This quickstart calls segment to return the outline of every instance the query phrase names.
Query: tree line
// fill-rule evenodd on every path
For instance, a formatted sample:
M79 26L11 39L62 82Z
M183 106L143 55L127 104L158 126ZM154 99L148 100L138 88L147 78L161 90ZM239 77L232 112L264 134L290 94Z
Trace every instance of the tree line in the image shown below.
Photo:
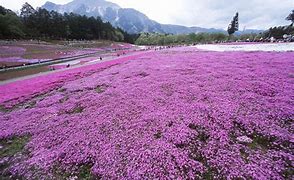
M285 34L286 35L288 36L290 35L294 36L294 25L293 27L294 21L294 10L292 10L292 11L286 18L286 20L291 21L291 24L286 26L271 27L263 33L261 37L265 39L273 38L278 39L283 39ZM239 30L239 16L238 11L229 25L227 31L229 35L230 36Z
M41 8L35 9L29 4L25 3L20 11L20 14L18 15L14 12L1 6L0 7L0 39L20 39L24 38L31 39L64 39L71 40L69 39L82 40L108 40L126 42L133 43L138 35L133 35L129 34L121 29L113 27L109 22L103 22L100 17L92 17L82 16L77 14L71 13L67 13L61 14L57 12L53 11L50 12L45 9Z
M139 45L171 45L182 44L205 43L213 43L218 42L235 41L239 40L240 41L270 41L270 38L273 37L276 39L283 39L284 34L294 36L294 9L285 19L292 22L292 24L285 26L273 27L267 30L262 33L255 33L245 34L234 36L232 35L239 30L239 13L237 12L230 23L227 29L227 34L223 33L196 33L198 34L193 33L186 35L185 34L179 35L168 34L150 33L142 33L139 37L135 42Z
M51 12L41 8L35 9L29 4L25 3L21 9L19 15L12 11L1 6L0 7L0 39L20 39L24 38L29 39L55 39L78 40L106 40L119 41L131 43L135 43L141 45L164 45L177 44L204 43L242 40L242 41L250 39L252 41L257 39L273 37L277 39L282 39L284 34L294 35L294 10L285 18L293 23L288 26L273 27L261 34L247 34L239 36L232 36L239 28L239 15L237 12L227 29L228 35L223 33L193 33L186 35L161 34L155 33L129 34L122 29L113 27L109 22L103 22L100 17L89 17L71 13L67 13L61 14L52 10Z
M294 10L292 10L292 11L286 18L286 20L290 21L292 23L288 26L283 26L273 27L264 32L264 37L273 37L277 39L282 39L284 34L289 35L290 35L294 36Z
M227 35L223 33L200 33L194 34L196 33L186 34L177 35L169 34L149 33L142 33L139 37L135 42L136 44L141 45L162 45L160 46L167 45L185 44L200 43L204 43L216 41L224 41L228 39Z

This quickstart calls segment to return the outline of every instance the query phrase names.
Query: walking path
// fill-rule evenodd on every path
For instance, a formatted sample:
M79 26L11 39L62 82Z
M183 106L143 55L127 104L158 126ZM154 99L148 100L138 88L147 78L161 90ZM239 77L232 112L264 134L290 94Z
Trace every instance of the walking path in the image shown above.
M82 65L60 70L32 75L1 82L0 85L0 106L5 104L6 108L12 107L17 104L24 102L40 94L48 92L61 86L65 82L73 80L82 77L86 76L90 73L94 73L100 69L107 68L114 65L120 64L126 62L130 60L135 60L153 51L145 51L143 52L138 52L116 58L107 58L102 61L89 63L89 64Z
M129 57L140 54L144 53L146 52L135 52L130 54L119 56L121 57L112 57L114 56L104 57L103 60L98 59L101 58L97 56L97 61L91 61L81 65L77 65L62 69L51 71L43 72L36 74L11 79L0 82L0 86L3 85L18 81L29 79L40 76L42 76L55 73L69 70L78 68L95 64L103 63L105 62L114 60L126 57ZM68 60L64 61L64 60L60 62L67 62L75 60L80 60L87 57L93 57L94 54L90 54L92 55L82 56L78 57L80 58L74 57L76 58L68 58ZM54 64L57 63L56 61ZM42 65L44 65L43 62ZM49 63L52 64L54 63ZM37 66L39 65L34 65Z

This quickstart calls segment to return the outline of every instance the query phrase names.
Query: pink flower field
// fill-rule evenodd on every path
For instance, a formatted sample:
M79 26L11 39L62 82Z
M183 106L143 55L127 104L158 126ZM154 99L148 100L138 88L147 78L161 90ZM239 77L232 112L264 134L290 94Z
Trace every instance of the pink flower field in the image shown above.
M6 176L30 179L80 179L84 178L105 179L293 179L294 145L293 128L294 108L294 52L219 52L199 51L195 48L186 47L159 51L149 51L103 63L55 73L0 86L0 102L1 106L0 117L0 153L2 146L16 138L25 139L22 150L12 156L0 154L0 167Z
M134 51L138 48L130 44L124 43L114 43L108 44L106 43L99 46L93 42L91 42L95 44L86 44L84 49L82 42L79 42L76 44L78 47L71 46L67 45L59 45L63 42L59 42L60 44L47 43L43 42L40 44L36 42L25 41L13 42L7 43L0 41L0 67L6 67L18 65L28 64L35 63L57 59L83 55L96 53L105 54L106 52L109 54L111 53L106 51L113 51L112 53L116 56L117 54L122 55L130 51ZM78 45L82 46L80 48ZM91 46L87 47L86 45Z

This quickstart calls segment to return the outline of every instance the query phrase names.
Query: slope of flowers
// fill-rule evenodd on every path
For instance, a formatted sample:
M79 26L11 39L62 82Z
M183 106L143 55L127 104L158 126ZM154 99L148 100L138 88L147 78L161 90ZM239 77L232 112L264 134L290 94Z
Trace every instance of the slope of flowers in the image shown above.
M44 45L40 44L26 44L21 43L17 44L8 46L0 45L0 62L2 62L2 64L15 62L16 63L35 63L45 61L47 61L51 59L63 58L82 55L100 52L104 51L102 50L104 49L96 48L76 48L68 47L57 45L52 45L48 44Z
M9 83L4 85L0 85L0 106L7 108L11 108L28 100L38 95L45 94L50 91L59 87L66 82L71 80L89 75L101 70L101 69L109 67L126 61L135 59L141 56L146 53L138 52L140 53L135 53L130 56L115 59L111 61L101 63L82 67L65 71L53 73L48 75L39 76L21 81L14 83Z
M192 49L186 48L181 50L170 50L145 54L132 61L125 61L94 73L73 78L69 81L64 81L60 88L49 92L41 97L30 98L27 103L34 102L34 105L17 109L10 112L0 112L0 138L31 134L31 140L26 147L30 153L26 159L10 168L12 172L30 179L35 175L30 169L37 169L53 176L56 166L66 171L75 173L81 165L91 166L91 172L95 177L105 179L205 179L239 178L248 179L278 179L293 178L293 140L293 105L294 85L293 79L294 53L252 52L196 52Z

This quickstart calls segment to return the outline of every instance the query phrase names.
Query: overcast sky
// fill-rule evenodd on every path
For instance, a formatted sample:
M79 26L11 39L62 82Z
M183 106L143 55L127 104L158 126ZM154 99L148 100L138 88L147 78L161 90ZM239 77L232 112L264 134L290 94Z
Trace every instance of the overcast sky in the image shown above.
M238 11L240 15L240 25L241 31L244 27L252 29L266 29L272 26L283 25L289 24L290 22L285 21L285 17L294 9L294 0L108 0L116 3L122 7L127 8L134 8L142 12L152 19L164 24L175 24L189 26L209 27L226 29L234 14ZM27 1L28 2L35 7L43 5L47 0L0 0L0 4L5 7L14 10L20 9L22 4ZM72 0L51 0L51 1L59 4L63 4Z

